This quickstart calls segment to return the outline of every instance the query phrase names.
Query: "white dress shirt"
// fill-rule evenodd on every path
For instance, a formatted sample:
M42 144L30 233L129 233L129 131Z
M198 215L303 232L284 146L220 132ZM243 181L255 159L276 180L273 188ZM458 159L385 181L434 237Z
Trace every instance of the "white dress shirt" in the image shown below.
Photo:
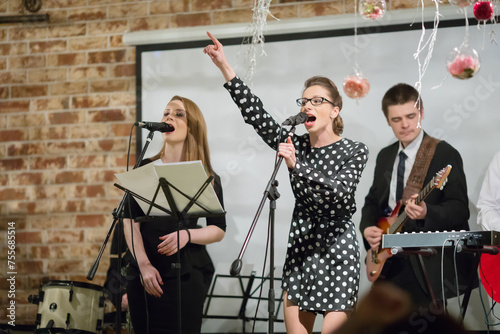
M487 169L477 203L478 213L477 223L485 230L489 230L500 231L500 150L494 157Z
M397 167L399 163L399 152L403 150L407 157L405 162L404 185L406 186L407 181L413 167L418 150L419 149L423 139L424 132L425 131L421 130L418 136L404 149L400 141L399 148L394 164L392 172L390 187L390 192L389 196L388 205L393 211L396 206L396 198L397 176Z

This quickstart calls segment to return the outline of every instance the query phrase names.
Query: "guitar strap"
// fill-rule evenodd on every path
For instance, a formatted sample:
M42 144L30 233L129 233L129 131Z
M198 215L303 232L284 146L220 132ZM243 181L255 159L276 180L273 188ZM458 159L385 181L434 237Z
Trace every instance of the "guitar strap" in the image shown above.
M415 161L407 181L406 187L403 192L402 203L404 203L413 195L420 192L423 186L425 178L427 174L430 163L435 153L436 146L441 141L428 135L424 135L423 139L416 156ZM427 292L435 304L435 297L432 286L427 275L426 269L420 254L416 257L412 256L409 257L410 263L416 275L417 280L423 291Z
M416 158L413 166L404 189L402 197L402 203L405 203L411 196L420 192L423 186L428 170L431 161L434 155L436 147L440 140L435 138L428 135L424 135L422 142L417 152Z

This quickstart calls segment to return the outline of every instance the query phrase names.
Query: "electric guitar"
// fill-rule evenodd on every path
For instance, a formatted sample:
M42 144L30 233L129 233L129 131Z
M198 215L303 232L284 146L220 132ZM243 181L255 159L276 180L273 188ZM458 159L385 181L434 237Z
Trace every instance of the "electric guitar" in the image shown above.
M381 243L378 249L369 249L367 253L366 262L367 274L369 282L374 282L380 275L386 260L392 256L392 254L388 248L385 249L381 248ZM409 219L405 211L403 211L398 217L398 213L403 204L399 201L395 209L394 209L389 217L383 217L378 220L377 224L380 229L382 229L384 234L393 234L400 231L405 222ZM442 189L447 181L447 177L451 170L452 166L448 165L436 174L419 193L415 201L418 206L430 193L433 190L437 188Z

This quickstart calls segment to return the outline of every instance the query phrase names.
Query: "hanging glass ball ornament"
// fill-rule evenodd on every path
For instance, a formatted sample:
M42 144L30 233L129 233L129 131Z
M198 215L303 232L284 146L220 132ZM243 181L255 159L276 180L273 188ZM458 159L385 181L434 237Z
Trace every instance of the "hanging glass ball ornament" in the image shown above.
M449 0L449 3L454 6L456 6L462 8L466 7L472 4L470 0Z
M367 20L376 20L381 19L384 15L386 11L386 0L360 0L358 8L361 16L362 17Z
M447 61L447 68L449 73L454 77L460 79L467 79L471 78L479 71L480 67L480 62L478 53L472 48L465 44L459 47L453 49L448 56Z
M343 84L343 89L346 95L350 98L354 99L358 99L363 97L367 95L370 89L370 85L367 79L361 74L356 72L355 74L349 75L345 77Z
M475 18L480 21L485 21L489 20L493 17L494 7L491 1L479 1L474 4L473 11Z

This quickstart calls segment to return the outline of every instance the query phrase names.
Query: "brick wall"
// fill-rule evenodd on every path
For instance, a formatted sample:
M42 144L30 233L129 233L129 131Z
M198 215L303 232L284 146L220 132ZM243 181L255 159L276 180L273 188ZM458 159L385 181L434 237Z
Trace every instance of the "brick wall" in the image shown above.
M85 277L98 252L112 221L111 213L122 197L122 193L113 186L115 173L125 171L129 130L135 119L135 49L122 44L122 34L127 31L150 30L251 21L254 0L45 0L39 13L49 13L50 24L38 23L0 24L0 274L0 322L6 323L10 287L7 263L9 227L15 227L15 278L16 324L33 324L39 306L27 303L28 295L36 293L41 282L46 279L87 281ZM272 0L271 13L281 19L343 14L353 11L354 0L318 1ZM24 9L21 0L1 0L0 15L32 14ZM107 249L92 283L102 285L109 261ZM415 7L418 1L394 0L389 9Z

